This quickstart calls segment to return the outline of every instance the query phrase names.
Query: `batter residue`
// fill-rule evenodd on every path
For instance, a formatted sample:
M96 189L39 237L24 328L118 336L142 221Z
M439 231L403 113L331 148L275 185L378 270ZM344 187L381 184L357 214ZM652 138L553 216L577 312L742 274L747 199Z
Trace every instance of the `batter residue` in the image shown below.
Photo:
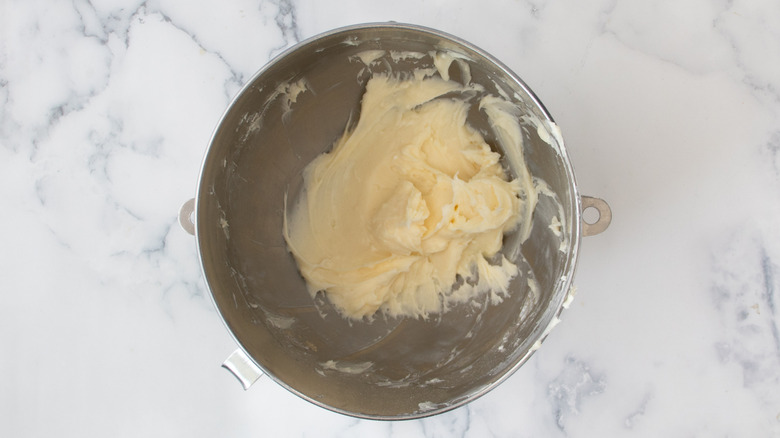
M314 159L304 170L304 191L285 223L284 236L312 295L322 290L343 316L356 319L370 317L380 310L390 316L426 317L430 314L446 311L452 303L464 301L491 290L497 299L506 295L510 280L519 273L517 266L499 253L504 234L519 225L521 212L532 210L536 197L525 193L533 188L529 181L509 180L499 161L500 157L466 121L469 104L451 95L472 88L436 77L416 77L403 80L388 76L376 76L369 81L362 102L360 118L354 129L341 137L330 151Z

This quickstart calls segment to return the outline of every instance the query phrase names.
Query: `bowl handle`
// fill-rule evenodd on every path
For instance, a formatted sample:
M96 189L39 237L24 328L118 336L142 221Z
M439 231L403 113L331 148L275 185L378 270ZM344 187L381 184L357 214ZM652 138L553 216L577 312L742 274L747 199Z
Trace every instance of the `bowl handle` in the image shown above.
M194 236L195 234L195 227L193 215L194 211L195 199L193 198L185 202L181 207L179 211L178 218L179 223L183 230Z
M245 390L249 389L263 374L262 370L249 358L243 350L237 349L223 362L222 367L230 371L239 381Z
M583 218L582 221L582 235L586 237L599 234L606 230L610 224L612 219L612 212L610 207L603 199L586 196L581 196L582 212L593 207L598 213L598 217L594 222L590 223Z

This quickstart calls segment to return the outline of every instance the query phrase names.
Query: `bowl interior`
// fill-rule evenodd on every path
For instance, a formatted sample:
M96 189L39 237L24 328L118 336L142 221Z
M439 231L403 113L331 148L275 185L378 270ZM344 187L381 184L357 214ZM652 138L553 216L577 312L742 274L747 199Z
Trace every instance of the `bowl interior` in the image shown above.
M579 212L572 170L562 146L554 139L541 140L538 127L551 119L537 99L515 75L485 53L448 35L413 26L389 24L344 28L304 42L271 62L245 86L219 123L203 165L196 207L197 237L204 273L217 307L237 342L269 376L300 396L334 411L367 418L414 418L453 408L489 390L526 360L559 310L570 286L579 238ZM453 80L478 82L493 94L506 96L523 110L524 155L532 175L545 181L551 190L539 197L531 237L523 243L515 233L505 236L503 252L517 263L522 273L511 282L512 295L499 305L488 305L485 297L426 320L377 318L370 323L344 320L321 295L311 298L281 235L284 213L302 187L302 169L318 155L329 149L358 109L367 78L378 72L402 73L433 66L432 52L447 51L459 54L467 65L453 62L450 73ZM496 150L505 155L483 115L475 110L468 120ZM385 51L369 68L355 56L368 50ZM549 227L554 215L561 221L565 244ZM295 94L289 87L303 82L307 90ZM420 57L396 56L402 52L420 52ZM504 163L511 174L514 170L509 162Z

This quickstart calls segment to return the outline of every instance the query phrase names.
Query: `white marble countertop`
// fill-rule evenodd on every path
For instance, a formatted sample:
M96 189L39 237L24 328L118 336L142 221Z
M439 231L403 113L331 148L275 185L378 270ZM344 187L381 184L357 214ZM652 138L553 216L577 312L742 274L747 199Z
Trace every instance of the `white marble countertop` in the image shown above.
M5 302L0 308L0 437L195 436L612 437L780 437L780 3L774 0L693 1L401 0L380 2L292 0L257 1L77 0L70 2L4 0L0 2L0 186L0 281ZM342 25L391 20L426 25L464 38L502 60L530 85L561 125L582 193L603 197L611 204L615 219L605 234L583 239L576 281L578 297L540 351L497 389L464 407L427 419L398 422L358 420L314 406L264 378L246 393L220 363L236 346L212 305L200 271L195 240L177 225L178 206L194 195L202 157L218 119L241 85L276 54L301 40Z

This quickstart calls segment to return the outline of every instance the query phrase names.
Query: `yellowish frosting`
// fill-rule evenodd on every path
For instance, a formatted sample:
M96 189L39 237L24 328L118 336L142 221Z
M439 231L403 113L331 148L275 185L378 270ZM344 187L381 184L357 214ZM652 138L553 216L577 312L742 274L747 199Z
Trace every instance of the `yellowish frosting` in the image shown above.
M285 221L284 236L312 295L321 290L345 317L358 319L373 316L378 310L392 316L426 317L430 314L446 311L452 303L465 301L489 290L505 297L510 280L519 272L514 263L499 254L504 233L515 228L532 208L536 198L528 174L510 182L499 161L500 155L492 150L480 134L466 123L469 104L451 95L467 88L453 81L419 75L403 80L388 76L376 76L368 82L362 102L360 118L354 129L341 137L330 151L315 158L304 170L304 190Z

